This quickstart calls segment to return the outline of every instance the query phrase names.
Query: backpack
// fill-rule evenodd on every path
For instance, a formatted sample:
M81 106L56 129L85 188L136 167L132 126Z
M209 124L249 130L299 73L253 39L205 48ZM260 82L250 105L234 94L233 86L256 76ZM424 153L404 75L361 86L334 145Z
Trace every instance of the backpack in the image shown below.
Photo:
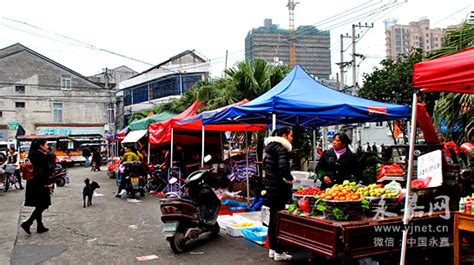
M34 175L33 174L33 164L30 162L26 162L20 166L20 169L22 173L22 178L27 181L33 179Z

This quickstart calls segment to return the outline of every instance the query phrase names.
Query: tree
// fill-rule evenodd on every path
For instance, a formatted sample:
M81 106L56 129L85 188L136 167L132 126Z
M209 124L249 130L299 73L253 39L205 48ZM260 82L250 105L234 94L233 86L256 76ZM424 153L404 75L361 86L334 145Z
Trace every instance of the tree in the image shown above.
M396 61L391 59L385 59L380 62L383 68L375 68L372 73L363 73L364 85L359 91L359 95L364 98L389 103L405 105L412 105L413 85L413 67L415 63L423 61L423 54L421 49L413 49L408 55L398 58ZM435 94L426 94L421 96L421 101L425 101L427 104L427 109L432 111L437 95ZM394 127L393 122L388 122L388 126L392 134L395 143ZM401 122L402 130L406 136L406 127L404 122Z
M434 114L435 118L435 125L439 131L444 124L447 128L454 128L458 127L462 128L461 132L457 132L454 130L443 134L444 141L448 141L452 140L459 144L469 141L473 141L474 137L474 119L472 118L474 115L474 94L450 93L441 93L440 97L435 108ZM454 29L448 29L442 47L428 54L428 58L432 59L450 54L474 46L474 24L464 23L462 27Z

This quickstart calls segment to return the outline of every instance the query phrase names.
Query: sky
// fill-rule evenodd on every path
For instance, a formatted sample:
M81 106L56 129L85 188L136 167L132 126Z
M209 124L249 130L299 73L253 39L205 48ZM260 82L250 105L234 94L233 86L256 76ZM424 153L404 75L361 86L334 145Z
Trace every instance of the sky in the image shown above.
M0 11L0 48L20 43L86 76L92 75L102 72L105 67L112 68L125 65L139 72L143 71L168 59L186 50L194 50L209 60L211 65L211 76L220 77L225 66L226 50L229 54L227 65L231 67L244 59L245 38L250 29L262 26L265 18L271 19L282 28L288 29L288 15L287 0L196 0L145 1L101 0L63 1L47 0L37 1L16 0L3 2ZM427 0L329 0L324 1L308 0L297 0L295 11L295 25L313 25L323 30L331 30L331 60L333 77L339 71L335 63L340 61L340 34L351 34L351 24L365 23L374 24L373 28L357 31L362 37L358 40L356 53L366 55L366 59L360 63L358 74L360 80L362 73L370 73L385 56L384 19L397 19L399 24L407 24L425 17L430 19L431 27L443 27L460 23L474 8L474 2L470 0L456 0L435 2ZM349 39L345 39L345 57L348 61L350 54ZM114 55L104 50L112 52L123 56ZM351 81L350 73L346 80Z

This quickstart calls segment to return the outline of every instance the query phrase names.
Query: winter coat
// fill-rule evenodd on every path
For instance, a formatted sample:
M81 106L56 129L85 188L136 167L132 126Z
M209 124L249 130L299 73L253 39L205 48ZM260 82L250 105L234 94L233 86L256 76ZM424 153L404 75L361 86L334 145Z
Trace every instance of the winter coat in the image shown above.
M83 149L82 153L83 157L86 157L87 158L91 156L91 150L90 152L89 147L88 149L87 147Z
M335 184L342 184L343 180L348 180L354 176L359 177L360 175L359 170L360 170L358 162L355 156L349 148L347 148L346 152L337 159L336 153L332 147L331 149L324 152L320 159L318 164L315 169L316 176L319 176L322 183L322 190ZM324 183L323 178L324 176L328 176L331 180L331 184L328 185Z
M102 161L101 155L99 151L98 152L97 150L92 153L92 162L95 162L97 166L100 166Z
M265 141L265 151L266 155L264 161L264 168L266 173L265 178L265 187L266 193L265 197L267 206L282 208L288 201L291 197L291 190L292 184L289 184L284 180L289 181L293 180L290 170L290 153L292 149L292 145L284 137L268 137Z
M36 151L28 157L33 165L33 178L27 181L26 187L25 198L25 206L40 207L46 209L51 205L50 191L47 186L51 184L50 177L52 173L51 169L48 166L48 159L47 154L45 154L40 151Z

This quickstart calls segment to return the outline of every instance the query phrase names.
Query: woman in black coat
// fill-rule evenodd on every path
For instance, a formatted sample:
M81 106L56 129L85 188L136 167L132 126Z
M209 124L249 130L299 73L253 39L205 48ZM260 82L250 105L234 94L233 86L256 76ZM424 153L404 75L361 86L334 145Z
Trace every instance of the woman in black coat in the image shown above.
M26 233L31 234L30 227L35 219L37 223L37 232L42 233L47 232L49 229L44 226L42 220L42 213L51 206L50 187L51 184L50 177L52 173L48 165L48 146L45 139L34 139L31 145L28 158L33 165L33 178L27 181L25 196L25 206L35 207L35 208L28 220L27 220L20 225Z
M265 138L265 153L266 153L264 161L265 177L265 195L266 204L270 209L270 213L268 229L269 244L270 250L268 256L277 260L288 260L293 257L283 252L283 248L278 242L276 236L276 215L278 211L285 209L285 205L291 197L291 190L293 179L290 170L290 165L289 156L292 149L291 143L293 138L293 134L291 128L287 127L283 127L274 131L271 137Z
M320 159L318 164L315 169L316 175L320 177L322 183L320 188L325 189L334 185L335 184L342 184L344 180L348 180L354 176L359 177L359 164L355 156L349 148L348 146L351 142L350 138L344 133L338 133L333 136L332 148L324 152Z
M101 171L100 167L101 165L102 159L99 148L92 151L92 161L93 165L95 162L95 168L92 170L96 170Z

